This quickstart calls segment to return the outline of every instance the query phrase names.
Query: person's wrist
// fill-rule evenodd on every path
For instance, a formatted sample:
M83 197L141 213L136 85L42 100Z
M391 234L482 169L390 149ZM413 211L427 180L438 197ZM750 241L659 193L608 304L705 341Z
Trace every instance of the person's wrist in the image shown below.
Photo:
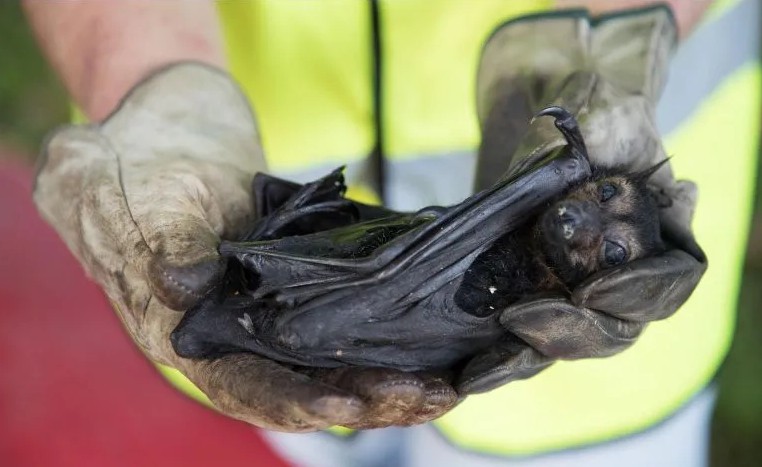
M689 35L699 23L714 0L693 0L689 1L675 0L561 0L555 0L554 9L585 8L594 16L609 14L632 9L651 7L660 3L666 3L671 9L675 17L680 38L683 39Z

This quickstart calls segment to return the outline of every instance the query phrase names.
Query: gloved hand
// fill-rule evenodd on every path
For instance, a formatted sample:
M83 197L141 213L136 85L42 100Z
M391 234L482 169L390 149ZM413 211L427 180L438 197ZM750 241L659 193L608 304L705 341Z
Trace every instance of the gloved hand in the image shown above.
M45 145L33 195L41 214L57 231L94 280L104 289L132 338L151 360L176 368L201 389L221 412L264 428L290 432L316 430L337 424L353 427L371 427L420 423L438 416L456 403L456 393L442 378L387 370L358 368L305 373L253 354L231 354L212 360L193 361L176 356L168 337L183 315L182 311L196 303L223 274L224 266L216 250L221 238L234 239L245 230L254 216L250 185L255 172L266 170L253 116L244 96L227 74L203 65L186 63L166 67L137 85L103 124L64 127L51 136Z
M676 41L676 30L670 11L664 6L600 18L595 21L578 11L563 15L528 17L504 25L492 35L483 51L478 77L477 102L483 137L477 173L477 189L493 184L495 174L505 173L506 169L518 170L544 158L565 143L550 118L528 123L536 112L549 105L560 105L577 116L593 164L625 167L638 172L666 158L655 123L654 108L664 85L670 56ZM675 180L667 164L649 179L661 205L662 235L668 246L666 253L599 272L571 292L570 300L562 296L531 297L502 311L500 320L507 331L521 339L473 359L462 372L457 388L463 394L482 392L514 380L529 377L550 365L555 359L573 359L610 356L632 345L648 322L668 317L686 301L706 269L706 259L689 230L697 191L693 183Z

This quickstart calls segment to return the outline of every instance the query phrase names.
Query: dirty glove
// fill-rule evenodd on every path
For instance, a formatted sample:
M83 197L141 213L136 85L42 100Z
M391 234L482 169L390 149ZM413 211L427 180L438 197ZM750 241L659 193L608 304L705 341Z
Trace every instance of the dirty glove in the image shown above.
M197 303L223 275L224 265L216 250L221 238L237 239L254 217L250 186L254 173L266 169L253 116L242 93L226 73L198 64L177 64L161 70L136 86L103 124L65 127L51 136L45 145L33 195L41 214L54 227L89 274L106 292L131 336L151 360L176 368L198 386L221 412L264 428L285 431L311 431L337 424L360 427L419 423L439 415L455 404L455 391L441 379L387 370L356 368L307 374L253 354L229 354L213 360L190 360L177 357L168 338L186 309Z
M593 165L622 167L638 172L666 158L655 123L654 109L665 82L668 62L676 41L676 29L670 11L664 6L592 20L578 11L565 15L529 17L504 25L491 36L483 52L478 77L477 103L483 138L477 172L477 189L493 184L494 175L531 166L566 144L550 119L539 119L530 125L531 117L548 105L558 105L572 112L579 122ZM549 366L555 359L573 359L610 356L632 345L648 322L669 317L688 299L706 268L706 259L689 230L697 191L693 183L675 180L668 164L652 175L650 182L661 207L660 218L667 251L659 256L637 260L621 266L599 272L571 292L571 297L557 296L531 297L502 311L500 321L509 332L520 339L471 360L461 376L458 389L465 394L485 391L513 380L528 377Z

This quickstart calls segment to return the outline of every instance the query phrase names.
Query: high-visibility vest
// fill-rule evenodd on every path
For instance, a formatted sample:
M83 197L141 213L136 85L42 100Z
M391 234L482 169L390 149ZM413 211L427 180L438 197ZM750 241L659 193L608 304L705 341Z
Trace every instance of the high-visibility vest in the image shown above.
M479 136L474 99L476 68L483 43L495 27L509 19L549 8L551 1L511 0L445 0L284 2L263 0L243 2L218 2L232 73L244 87L257 115L269 167L275 174L299 180L313 179L344 163L357 196L372 194L373 178L368 176L378 166L377 135L384 155L383 186L386 204L401 209L458 202L470 193ZM762 84L758 57L757 0L727 0L718 2L703 23L680 48L673 61L669 80L656 115L677 177L694 180L699 185L699 201L693 225L697 239L711 260L707 274L689 301L673 317L650 325L631 349L611 358L558 363L531 379L510 384L486 394L471 397L434 424L445 438L465 449L504 455L524 455L603 441L640 431L667 418L710 381L726 354L733 332L736 300L753 193ZM165 374L179 386L194 392L192 385L177 372L164 368Z

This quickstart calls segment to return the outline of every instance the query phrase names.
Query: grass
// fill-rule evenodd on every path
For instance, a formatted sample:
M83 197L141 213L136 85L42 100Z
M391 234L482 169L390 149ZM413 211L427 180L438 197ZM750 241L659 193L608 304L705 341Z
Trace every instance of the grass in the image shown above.
M720 389L712 432L711 457L713 466L754 466L762 463L762 357L762 253L762 199L758 194L740 298L738 324L735 340L729 355L718 375L717 381ZM69 110L64 90L41 56L25 23L17 2L0 2L0 110L0 141L2 145L14 147L24 154L35 154L45 133L58 124L66 121Z
M68 118L68 106L63 89L41 55L21 14L19 2L0 2L0 141L4 146L14 148L26 154L35 154L45 133Z

